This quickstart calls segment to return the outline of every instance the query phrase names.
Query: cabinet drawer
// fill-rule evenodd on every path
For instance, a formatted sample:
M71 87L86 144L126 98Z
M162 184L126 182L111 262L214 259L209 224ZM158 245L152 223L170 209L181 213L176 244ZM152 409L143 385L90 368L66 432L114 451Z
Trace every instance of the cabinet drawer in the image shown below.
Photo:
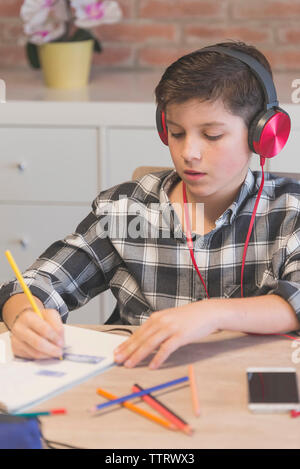
M45 207L37 206L5 206L1 205L0 210L1 229L0 236L0 283L11 280L15 278L10 266L7 261L4 252L7 248L11 251L21 271L23 271L30 266L39 255L53 242L64 237L75 230L80 221L89 213L90 209L88 206L84 207L52 206ZM103 315L100 314L100 297L96 297L85 306L69 314L68 323L99 324L103 319Z
M131 180L134 169L139 166L173 166L172 160L170 155L169 148L160 141L157 131L155 129L137 128L110 128L107 132L107 155L102 155L103 174L103 178L101 187L105 189L112 186L123 182L127 180Z
M90 202L97 194L97 130L80 128L2 128L0 130L0 200L9 201L35 201Z

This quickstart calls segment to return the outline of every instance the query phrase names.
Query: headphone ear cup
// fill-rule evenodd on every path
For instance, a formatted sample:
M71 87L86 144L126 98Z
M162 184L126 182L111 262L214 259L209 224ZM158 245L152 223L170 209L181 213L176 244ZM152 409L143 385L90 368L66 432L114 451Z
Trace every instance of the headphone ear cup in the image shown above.
M249 148L250 148L252 152L256 153L256 151L253 144L254 140L254 135L256 134L257 136L258 127L258 123L261 118L265 113L265 111L260 112L262 113L257 114L251 122L249 126L248 133L248 140Z
M159 136L162 142L166 145L168 145L168 131L167 126L165 120L165 112L161 110L160 106L157 106L156 113L156 125Z
M289 137L291 126L291 122L288 113L277 107L274 107L266 111L263 111L254 118L249 127L248 134L248 141L250 149L264 158L271 158L277 155L284 147Z

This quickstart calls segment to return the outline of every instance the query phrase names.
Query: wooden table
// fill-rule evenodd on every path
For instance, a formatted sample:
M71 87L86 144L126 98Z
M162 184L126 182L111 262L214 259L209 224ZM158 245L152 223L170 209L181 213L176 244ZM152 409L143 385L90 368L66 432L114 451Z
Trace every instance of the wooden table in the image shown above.
M126 369L121 366L117 366L54 398L38 406L33 410L44 410L57 407L67 407L68 415L41 418L45 437L49 440L60 442L83 448L145 449L232 448L300 448L300 418L293 419L287 414L251 414L247 406L246 368L250 366L294 366L299 374L299 364L293 363L292 354L298 350L292 346L293 341L281 337L249 336L239 333L224 332L214 334L198 343L183 347L172 354L164 365L158 370L151 370L147 368L150 358L134 369ZM86 411L96 404L106 400L95 393L98 386L117 395L123 395L131 392L131 386L135 381L144 387L151 386L186 375L188 363L194 363L198 384L198 391L201 408L201 417L194 416L191 402L189 385L185 383L176 387L163 390L156 394L162 401L185 419L195 429L194 434L190 436L178 431L171 431L136 414L123 407L111 407L99 412L97 416L92 416ZM103 331L114 328L112 326L90 326L81 326ZM147 404L134 400L145 408L149 409ZM7 329L1 323L0 333Z

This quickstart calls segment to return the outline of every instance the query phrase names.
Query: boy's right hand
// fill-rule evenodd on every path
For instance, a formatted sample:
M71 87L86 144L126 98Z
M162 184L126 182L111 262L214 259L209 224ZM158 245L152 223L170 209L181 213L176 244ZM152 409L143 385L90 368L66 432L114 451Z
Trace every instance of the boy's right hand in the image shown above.
M32 310L28 308L21 313L14 323L11 329L11 344L14 355L22 358L41 359L58 358L62 356L64 343L64 332L62 320L58 312L53 309L41 309L43 320Z

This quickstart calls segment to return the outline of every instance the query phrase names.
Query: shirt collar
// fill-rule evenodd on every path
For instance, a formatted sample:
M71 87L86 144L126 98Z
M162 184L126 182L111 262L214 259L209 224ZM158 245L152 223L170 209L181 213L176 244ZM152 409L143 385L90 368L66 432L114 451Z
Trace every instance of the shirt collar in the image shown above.
M224 213L222 216L228 211L230 225L232 224L245 200L247 200L251 194L255 193L256 189L259 190L259 184L255 178L253 173L249 167L247 173L247 174L243 183L237 195L235 200L233 202Z
M176 213L173 208L169 199L168 195L173 185L181 180L178 174L174 168L170 173L164 180L161 186L159 197L159 201L161 205L162 209L162 215L167 223L170 223L170 229L173 233L176 238L183 240L184 237L182 231L181 225Z
M180 178L175 169L173 169L167 176L163 181L160 189L159 198L159 202L162 204L170 204L170 199L169 201L168 192L169 194L171 188L175 183L180 181Z
M249 167L244 181L240 188L235 200L216 221L216 225L227 223L232 224L243 204L248 199L250 195L253 195L258 192L260 186L261 180L261 173L256 173L254 174ZM164 180L161 186L159 197L160 203L164 205L163 214L165 210L169 211L170 203L167 193L168 194L171 188L175 183L180 181L180 178L175 169L170 172L170 173Z

